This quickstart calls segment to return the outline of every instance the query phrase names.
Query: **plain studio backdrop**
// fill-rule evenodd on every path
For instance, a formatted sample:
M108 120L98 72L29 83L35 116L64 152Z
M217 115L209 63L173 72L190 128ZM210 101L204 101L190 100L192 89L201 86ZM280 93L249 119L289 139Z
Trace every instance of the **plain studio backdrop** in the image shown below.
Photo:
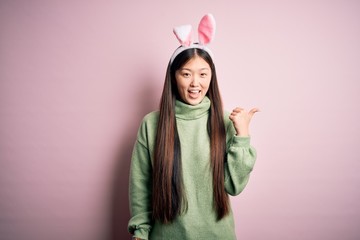
M231 197L238 239L261 240L360 239L360 126L360 65L360 2L348 0L312 1L261 0L247 1L119 1L41 1L1 0L0 5L0 240L103 240L130 239L126 226L129 219L128 180L131 153L141 119L148 112L157 110L167 64L172 53L179 44L172 32L174 26L191 23L196 31L200 18L207 13L213 13L217 23L216 37L210 47L213 53L225 109L230 111L237 106L247 108L258 107L262 110L254 116L251 125L251 140L258 152L257 162L247 187L238 197Z

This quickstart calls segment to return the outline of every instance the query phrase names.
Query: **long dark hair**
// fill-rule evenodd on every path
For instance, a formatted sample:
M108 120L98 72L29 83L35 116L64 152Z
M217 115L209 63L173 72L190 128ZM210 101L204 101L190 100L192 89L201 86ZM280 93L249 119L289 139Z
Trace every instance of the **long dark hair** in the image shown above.
M167 68L164 86L160 102L160 109L154 154L152 197L152 214L153 218L163 223L169 223L173 221L175 217L185 211L187 207L187 203L182 179L181 162L181 152L179 136L177 130L175 114L175 101L179 96L176 83L175 72L196 55L204 59L210 66L212 73L210 84L207 95L211 101L210 113L208 123L208 133L210 137L210 153L213 178L213 191L214 207L217 214L217 219L220 220L229 213L229 197L225 191L224 182L224 167L226 144L226 135L224 123L223 107L216 76L215 66L210 56L206 51L196 48L192 48L181 52Z

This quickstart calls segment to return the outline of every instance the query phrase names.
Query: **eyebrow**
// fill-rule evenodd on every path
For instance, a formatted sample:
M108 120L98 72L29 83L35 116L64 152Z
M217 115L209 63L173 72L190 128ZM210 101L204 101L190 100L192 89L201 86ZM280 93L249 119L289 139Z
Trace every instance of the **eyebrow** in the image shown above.
M187 68L181 68L178 70L184 70L193 71L191 69ZM206 68L202 68L198 69L201 71L202 70L209 70L211 69L204 67Z

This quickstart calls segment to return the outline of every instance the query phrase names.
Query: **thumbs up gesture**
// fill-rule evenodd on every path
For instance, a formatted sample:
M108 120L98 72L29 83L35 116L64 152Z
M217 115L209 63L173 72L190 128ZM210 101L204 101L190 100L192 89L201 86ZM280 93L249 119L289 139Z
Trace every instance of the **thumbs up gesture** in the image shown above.
M229 117L229 118L233 123L234 127L236 131L236 135L239 136L245 137L249 136L249 128L250 122L255 113L261 111L257 108L252 108L249 112L244 109L240 107L236 107L231 113Z

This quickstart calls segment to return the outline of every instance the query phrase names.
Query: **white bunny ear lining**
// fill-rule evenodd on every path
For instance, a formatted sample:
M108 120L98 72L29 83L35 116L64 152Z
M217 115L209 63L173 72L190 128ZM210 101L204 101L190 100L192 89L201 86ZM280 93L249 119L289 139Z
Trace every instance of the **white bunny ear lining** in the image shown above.
M171 58L171 64L176 56L183 51L189 48L200 48L208 52L212 55L211 51L205 46L211 42L214 39L216 27L215 20L212 14L207 14L201 18L198 28L198 32L199 44L194 44L192 38L193 37L192 30L192 25L184 25L176 27L173 30L174 33L181 45L173 54Z
M178 40L182 46L190 46L192 42L192 26L190 25L183 25L181 26L175 27L173 31Z

